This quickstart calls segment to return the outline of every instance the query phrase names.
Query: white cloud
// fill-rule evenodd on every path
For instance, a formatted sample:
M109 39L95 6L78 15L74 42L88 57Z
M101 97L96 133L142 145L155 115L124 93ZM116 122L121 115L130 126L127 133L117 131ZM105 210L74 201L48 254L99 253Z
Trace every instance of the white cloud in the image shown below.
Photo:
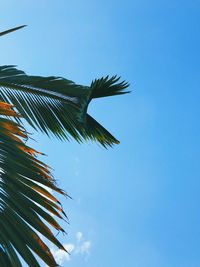
M57 249L51 248L51 251L52 253L55 258L55 259L58 264L62 264L66 261L70 261L70 255L71 254L75 247L74 244L70 244L70 243L68 244L64 244L64 247L68 252L68 253L62 250L61 249ZM69 253L70 253L70 254L67 254Z
M64 247L68 252L69 253L71 253L74 249L75 246L72 244L65 244Z
M51 249L51 251L56 261L59 265L63 266L64 263L71 260L75 255L81 255L86 261L90 253L91 247L91 241L88 240L84 241L83 234L83 233L79 231L75 234L76 240L77 241L73 244L74 243L68 243L64 244L65 249L69 252L67 253L64 251L53 246Z
M92 241L85 241L85 243L84 241L80 247L80 252L81 254L85 254L89 255L90 254L91 242Z
M79 243L82 239L83 237L83 236L82 232L77 232L76 234L76 238Z
M90 254L91 245L91 241L86 240L86 241L83 240L83 236L82 232L77 232L76 235L77 242L78 242L75 248L75 249L74 253L77 254L79 254L87 256Z

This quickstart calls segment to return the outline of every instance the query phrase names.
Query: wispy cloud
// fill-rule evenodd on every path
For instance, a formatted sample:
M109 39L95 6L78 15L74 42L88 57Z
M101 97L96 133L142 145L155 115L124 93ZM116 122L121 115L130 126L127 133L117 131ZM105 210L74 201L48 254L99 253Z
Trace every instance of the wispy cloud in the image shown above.
M71 243L67 244L64 244L65 249L69 252L67 253L64 251L60 249L51 248L51 251L54 256L57 263L61 265L62 264L66 261L70 261L70 255L74 249L75 248L74 244L70 244Z
M74 243L70 243L64 244L65 249L69 252L67 254L65 251L58 249L57 249L54 247L51 248L51 251L55 258L58 264L63 265L64 263L73 259L73 256L81 255L84 259L84 260L88 260L87 259L90 254L91 246L92 242L88 240L84 240L83 233L79 231L75 235L76 240Z
M82 239L83 237L83 236L82 232L77 232L76 234L76 238L79 243Z
M90 254L91 245L91 241L84 241L81 245L76 247L75 252L77 254L79 254L86 255L86 256Z

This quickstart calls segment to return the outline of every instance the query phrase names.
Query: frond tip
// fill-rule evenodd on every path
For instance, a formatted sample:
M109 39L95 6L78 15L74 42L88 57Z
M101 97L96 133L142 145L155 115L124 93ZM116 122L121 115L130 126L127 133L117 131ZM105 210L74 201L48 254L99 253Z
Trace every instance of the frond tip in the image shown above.
M96 79L93 81L92 82L90 87L92 88L91 98L95 98L111 96L129 93L129 91L123 91L130 86L129 85L126 81L119 82L120 79L121 78L116 75L110 78L109 76L103 77L100 79Z
M20 26L13 28L10 29L2 32L0 32L0 36L2 36L12 32L23 28L27 26L28 25L24 25Z

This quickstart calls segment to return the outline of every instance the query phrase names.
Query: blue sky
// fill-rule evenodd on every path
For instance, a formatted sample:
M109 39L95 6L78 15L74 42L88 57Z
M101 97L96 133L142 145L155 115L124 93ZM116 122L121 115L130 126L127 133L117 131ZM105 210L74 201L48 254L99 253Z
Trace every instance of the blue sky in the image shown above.
M1 65L14 64L32 74L63 76L81 84L89 84L93 78L116 74L130 82L132 93L124 96L95 100L90 107L90 113L106 127L121 141L120 145L106 151L95 144L78 145L74 142L64 144L36 133L35 138L39 141L33 145L49 155L45 159L55 170L54 174L59 180L59 184L69 192L73 200L61 199L70 220L70 225L62 224L68 232L68 236L59 238L72 250L70 259L54 251L63 260L62 267L73 267L200 267L200 221L199 208L200 198L199 189L200 185L199 176L200 172L199 161L199 119L200 109L199 104L200 40L199 36L200 0L187 1L129 0L120 1L106 0L98 1L82 0L70 1L66 0L20 1L8 0L1 3L0 16L0 30L28 23L28 28L1 38L0 46L1 56Z

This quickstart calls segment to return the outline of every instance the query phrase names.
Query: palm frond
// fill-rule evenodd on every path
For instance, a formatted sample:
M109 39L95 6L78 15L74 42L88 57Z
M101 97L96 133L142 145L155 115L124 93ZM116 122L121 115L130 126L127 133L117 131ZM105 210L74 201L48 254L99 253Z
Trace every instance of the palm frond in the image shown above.
M34 129L39 130L48 135L52 135L52 134L62 140L69 139L71 135L76 141L81 142L90 139L97 141L105 147L110 146L118 142L114 137L91 117L87 112L88 105L93 98L122 94L127 93L123 91L129 86L126 82L118 82L120 78L115 76L111 78L107 77L96 80L89 86L76 85L73 81L64 78L51 76L49 77L31 76L22 71L18 70L13 66L2 66L0 69L0 101L5 101L14 105L18 111L22 116ZM91 129L91 124L96 127Z
M18 255L22 257L29 266L40 266L34 254L36 254L49 266L58 266L50 250L38 234L39 233L45 237L60 249L65 249L49 228L50 226L59 231L65 232L51 214L61 218L65 215L58 200L43 187L45 186L59 193L67 196L67 194L57 187L54 180L51 175L49 167L35 157L39 152L27 146L22 140L28 137L26 132L20 124L11 120L11 117L19 117L18 113L14 111L13 106L7 103L0 102L0 230L0 266L5 267L22 267Z
M23 26L20 26L13 28L10 29L2 32L0 32L0 36L2 36L12 32L23 28L27 26L25 25L21 25Z

